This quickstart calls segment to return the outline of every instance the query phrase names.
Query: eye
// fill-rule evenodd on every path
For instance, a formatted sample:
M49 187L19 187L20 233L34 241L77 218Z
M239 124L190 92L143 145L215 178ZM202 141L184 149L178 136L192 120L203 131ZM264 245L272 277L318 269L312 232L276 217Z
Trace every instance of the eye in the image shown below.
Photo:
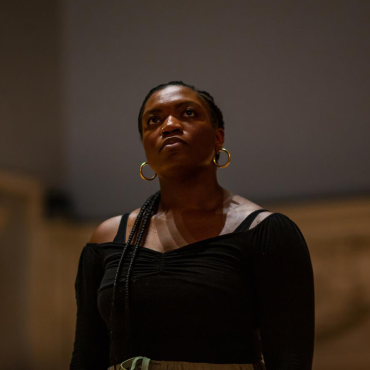
M195 116L195 111L189 108L185 110L185 114L189 117L191 117Z
M159 118L155 116L153 116L149 118L147 122L147 124L154 123L155 123L159 122Z

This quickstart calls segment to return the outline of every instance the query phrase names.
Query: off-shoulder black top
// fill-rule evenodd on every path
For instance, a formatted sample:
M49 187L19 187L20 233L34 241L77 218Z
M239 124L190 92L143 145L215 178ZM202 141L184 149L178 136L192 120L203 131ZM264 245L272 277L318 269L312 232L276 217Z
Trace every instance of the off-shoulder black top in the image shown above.
M273 213L253 228L248 228L261 209L249 215L233 232L202 240L165 253L161 253L145 247L140 247L133 267L130 284L130 333L126 331L124 316L124 293L125 277L133 248L130 244L119 281L116 300L116 318L114 322L117 338L111 348L108 328L114 276L125 242L124 237L128 213L122 217L120 231L113 242L101 243L87 243L81 254L75 286L78 309L75 342L70 369L105 370L114 363L113 350L117 364L126 359L124 346L125 336L129 336L129 357L144 356L154 360L217 363L253 363L260 359L262 351L267 370L304 370L312 368L314 333L314 295L313 274L309 251L300 229L290 218L280 213Z

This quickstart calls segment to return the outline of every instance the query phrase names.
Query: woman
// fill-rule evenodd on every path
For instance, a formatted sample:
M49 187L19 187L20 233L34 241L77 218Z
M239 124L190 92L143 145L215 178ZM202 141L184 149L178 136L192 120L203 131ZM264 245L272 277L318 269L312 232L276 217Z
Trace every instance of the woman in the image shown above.
M77 315L76 337L70 369L113 369L116 364L118 368L165 369L268 369L312 369L314 330L314 298L312 265L304 238L296 224L283 214L269 212L258 205L221 187L217 180L218 156L220 151L226 151L230 163L230 154L224 147L224 124L222 114L209 94L183 82L175 81L152 89L145 99L139 114L139 130L147 160L140 168L141 177L150 181L141 171L147 163L158 177L160 190L148 199L143 206L129 213L106 220L96 230L82 252L76 281Z

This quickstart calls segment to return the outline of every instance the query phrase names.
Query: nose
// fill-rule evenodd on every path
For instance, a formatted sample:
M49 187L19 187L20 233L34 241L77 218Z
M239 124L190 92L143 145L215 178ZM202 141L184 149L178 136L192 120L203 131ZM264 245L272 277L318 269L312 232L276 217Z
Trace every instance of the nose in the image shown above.
M181 132L182 130L181 122L174 117L170 115L167 118L164 122L161 130L163 134L167 134L175 132Z

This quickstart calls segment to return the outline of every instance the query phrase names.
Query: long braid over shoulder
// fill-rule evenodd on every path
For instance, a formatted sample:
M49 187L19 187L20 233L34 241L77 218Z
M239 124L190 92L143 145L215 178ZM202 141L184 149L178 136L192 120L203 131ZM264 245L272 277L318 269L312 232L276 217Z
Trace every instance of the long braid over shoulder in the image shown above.
M129 353L129 331L130 333L129 324L130 324L129 317L129 302L130 292L129 294L131 272L139 247L145 236L151 216L155 213L159 203L160 197L160 190L147 199L141 208L139 213L136 219L128 239L124 246L116 271L113 286L113 291L111 305L109 329L110 327L111 348L113 348L113 359L114 367L117 363L114 343L115 339L115 335L114 331L115 327L114 318L116 306L116 295L120 276L123 264L127 251L129 245L133 245L132 243L135 237L135 243L130 262L129 263L125 281L125 323L127 332L125 336L126 341L125 344L126 358ZM138 227L140 223L140 229Z

